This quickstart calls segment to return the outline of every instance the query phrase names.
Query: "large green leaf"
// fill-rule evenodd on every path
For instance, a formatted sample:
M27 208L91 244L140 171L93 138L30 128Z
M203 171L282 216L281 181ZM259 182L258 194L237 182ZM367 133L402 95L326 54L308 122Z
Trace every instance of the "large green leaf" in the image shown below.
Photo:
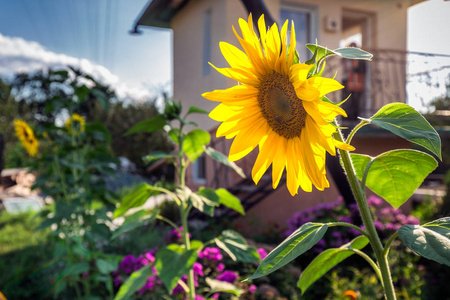
M422 256L429 259L448 266L450 267L450 217L446 217L423 225L403 225L398 231L400 239L413 251Z
M192 193L189 198L189 202L196 208L202 212L209 215L210 217L214 216L214 208L218 206L219 206L219 198L215 191L212 189L205 188L201 187L197 193Z
M209 143L211 138L209 133L203 130L198 129L194 129L187 134L183 142L183 150L186 155L191 161L195 161L204 151L204 147Z
M256 279L267 275L282 267L296 258L314 246L324 235L328 228L327 224L319 223L309 223L304 224L267 255L265 259L261 263L253 275L248 279Z
M245 215L245 212L240 200L240 199L235 196L225 189L221 188L220 188L215 191L216 193L219 197L219 203L225 206L234 210L242 215Z
M194 193L190 193L188 200L193 206L204 213L214 217L214 208L221 204L234 210L238 212L243 215L246 215L239 199L230 193L226 190L222 188L215 190L201 187L198 192Z
M430 151L441 159L441 141L439 136L435 130L422 115L406 104L402 103L392 103L384 106L373 116L368 121L372 124L376 125L389 131L413 143L420 145Z
M198 257L197 250L186 250L180 246L175 244L172 244L159 250L156 256L155 261L155 267L158 273L159 277L166 287L169 292L173 290L182 276L188 273L193 266Z
M125 135L129 135L135 133L142 132L149 133L163 129L167 122L164 116L162 115L158 115L152 118L141 122L135 125L129 130L125 133Z
M154 210L156 211L150 212L146 210L140 210L129 216L127 216L122 224L119 228L115 230L111 238L111 239L115 239L116 238L120 235L124 233L128 232L137 228L143 226L147 224L156 218L159 213L158 209Z
M316 281L332 268L353 254L355 253L348 249L357 249L359 250L363 248L367 245L369 241L367 237L363 236L359 236L352 241L338 248L327 249L316 257L308 266L302 273L298 282L297 285L301 290L302 294Z
M152 273L151 265L147 265L137 271L132 273L128 279L122 284L119 290L114 299L114 300L118 300L131 299L132 295L144 286L147 281L147 279Z
M238 233L232 230L225 230L219 237L215 238L215 242L219 248L223 250L235 261L248 262L246 263L259 262L260 260L259 255L255 247L249 246L244 238Z
M146 183L142 183L133 191L124 197L120 205L114 212L114 218L121 216L127 212L131 208L142 206L150 196L155 194L156 192L152 186Z
M210 286L211 290L209 292L212 294L220 292L224 292L232 294L236 296L240 296L242 294L243 290L232 284L227 282L215 280L207 277L208 278L205 278L206 283Z
M246 178L246 176L241 168L237 166L234 162L230 162L227 157L223 154L210 147L205 147L204 152L209 156L215 160L225 165L226 166L230 167L238 174L243 178Z
M359 179L363 181L364 172L370 162L369 171L366 180L366 186L390 203L393 207L398 208L408 199L421 184L428 174L432 172L437 166L436 160L431 156L422 152L413 150L394 150L382 154L374 158L365 155L355 154L351 154L352 159Z

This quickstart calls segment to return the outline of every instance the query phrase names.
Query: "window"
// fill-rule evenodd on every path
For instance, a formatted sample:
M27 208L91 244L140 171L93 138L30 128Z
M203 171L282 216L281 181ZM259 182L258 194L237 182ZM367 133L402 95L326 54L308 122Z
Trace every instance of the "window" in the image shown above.
M211 9L209 9L204 12L203 19L203 72L202 70L203 76L205 76L209 75L211 71L211 65L210 67L209 63L211 60L211 34L212 36L211 30L212 20L211 13Z
M297 46L296 47L300 57L300 61L304 62L313 56L312 54L305 46L306 43L315 43L316 39L318 39L317 18L317 8L312 6L283 5L280 12L280 20L281 26L287 20L293 20L295 28ZM288 32L288 38L290 35Z
M206 182L206 171L205 156L201 155L198 159L193 162L192 167L193 177L193 181L196 183L205 184Z

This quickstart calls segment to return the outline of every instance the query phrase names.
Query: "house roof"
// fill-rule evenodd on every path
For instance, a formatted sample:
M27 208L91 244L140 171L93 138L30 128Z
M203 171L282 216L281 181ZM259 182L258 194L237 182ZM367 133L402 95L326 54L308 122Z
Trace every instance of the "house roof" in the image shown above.
M141 26L157 27L162 28L171 28L170 24L172 19L190 0L152 0L143 11L137 20L134 27L134 33L138 33L138 27ZM247 9L251 9L249 11L255 12L258 16L267 11L264 5L264 1L249 0L247 1L243 1ZM412 6L426 0L409 0L407 2L408 6ZM253 11L256 9L257 11Z
M138 26L146 26L164 28L170 28L170 24L171 20L190 0L152 0L149 5L145 8L139 17L135 25L136 32Z

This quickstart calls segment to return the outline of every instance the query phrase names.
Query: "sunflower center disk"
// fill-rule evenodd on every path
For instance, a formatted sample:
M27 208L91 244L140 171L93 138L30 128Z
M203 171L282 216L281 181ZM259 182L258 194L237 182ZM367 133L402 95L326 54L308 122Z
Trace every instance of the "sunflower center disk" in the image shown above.
M301 101L297 96L294 87L287 76L282 75L278 73L273 73L264 76L260 82L258 97L258 103L263 116L267 121L270 127L278 134L288 139L293 137L300 136L301 131L305 124L306 112Z

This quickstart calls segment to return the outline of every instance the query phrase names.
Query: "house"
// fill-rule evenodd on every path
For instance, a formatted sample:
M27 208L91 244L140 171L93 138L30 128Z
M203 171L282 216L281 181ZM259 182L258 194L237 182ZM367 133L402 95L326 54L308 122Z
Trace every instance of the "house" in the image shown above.
M182 102L185 109L192 105L198 106L206 110L212 110L217 104L200 97L203 92L231 87L237 83L215 71L208 63L212 62L217 66L228 66L219 49L219 42L224 41L238 45L231 26L237 27L239 18L247 19L250 10L256 18L263 12L281 25L287 18L295 21L297 45L301 62L306 60L312 55L303 45L307 43L316 43L334 49L354 43L358 46L374 54L373 62L359 66L358 84L363 87L352 91L347 89L333 94L334 100L345 99L349 93L354 94L348 110L354 110L350 119L343 124L354 125L356 116L368 117L389 102L406 102L406 51L407 9L421 0L398 0L394 1L370 0L359 1L343 0L291 0L287 1L273 0L152 0L135 23L136 30L139 26L152 26L173 29L174 99ZM334 182L339 180L339 171L329 170L330 188L323 192L315 191L308 193L299 190L299 195L291 197L283 183L274 191L271 186L270 169L256 187L250 180L243 180L231 171L206 158L202 158L193 164L186 182L193 187L202 185L228 188L241 198L247 209L247 216L237 221L250 231L264 230L264 225L252 220L264 219L267 224L271 223L283 227L287 219L295 212L322 202L334 201L340 193L350 193L346 187L338 189ZM362 137L357 135L352 143L359 153L374 155L392 149L410 147L409 143L384 132L370 130ZM326 61L329 78L337 71L339 81L348 81L345 62L335 58ZM205 116L198 116L195 120L202 129L210 130L213 134L218 123ZM237 163L250 175L253 162L257 154L256 150ZM231 142L222 138L213 140L210 145L227 154Z

